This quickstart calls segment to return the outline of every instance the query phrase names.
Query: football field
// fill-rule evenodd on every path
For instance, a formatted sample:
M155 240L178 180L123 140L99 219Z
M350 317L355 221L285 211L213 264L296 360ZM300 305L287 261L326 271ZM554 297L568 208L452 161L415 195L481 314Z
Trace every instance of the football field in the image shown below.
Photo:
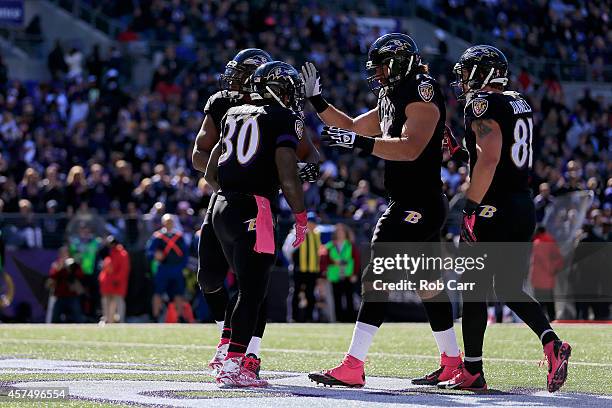
M312 384L306 376L307 372L331 367L340 361L349 345L353 324L270 324L267 328L261 352L263 376L270 380L270 386L259 390L218 389L205 365L213 353L219 335L215 325L132 325L2 325L0 329L0 384L5 395L11 388L68 387L69 397L47 405L78 407L101 406L271 407L448 406L516 406L597 407L612 406L612 325L555 325L559 335L573 345L568 381L560 393L550 394L545 391L546 368L537 364L542 359L541 345L525 325L499 324L488 327L485 345L485 372L490 391L484 394L440 391L433 387L413 387L408 379L433 370L438 364L437 350L427 324L385 324L378 333L366 364L367 383L364 389L325 388ZM0 406L25 406L22 402L2 396ZM40 402L29 401L28 406L41 406Z

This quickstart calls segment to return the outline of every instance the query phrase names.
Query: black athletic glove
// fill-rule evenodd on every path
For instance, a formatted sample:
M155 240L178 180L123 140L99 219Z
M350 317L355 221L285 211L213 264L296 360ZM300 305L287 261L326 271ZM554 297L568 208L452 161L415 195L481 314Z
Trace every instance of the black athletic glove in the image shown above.
M375 139L359 135L354 132L341 128L330 126L324 126L321 136L321 141L326 142L329 146L336 147L341 147L349 149L360 148L366 153L371 154L374 147Z
M320 175L319 163L298 163L298 176L302 182L309 182L313 183L317 181Z

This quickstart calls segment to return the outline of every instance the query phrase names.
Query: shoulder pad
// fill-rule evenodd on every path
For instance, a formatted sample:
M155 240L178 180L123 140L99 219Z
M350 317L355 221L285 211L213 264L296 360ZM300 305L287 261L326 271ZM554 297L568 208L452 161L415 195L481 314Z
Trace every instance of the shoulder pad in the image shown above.
M435 79L428 74L422 73L424 74L417 74L415 78L417 82L420 81L435 81Z

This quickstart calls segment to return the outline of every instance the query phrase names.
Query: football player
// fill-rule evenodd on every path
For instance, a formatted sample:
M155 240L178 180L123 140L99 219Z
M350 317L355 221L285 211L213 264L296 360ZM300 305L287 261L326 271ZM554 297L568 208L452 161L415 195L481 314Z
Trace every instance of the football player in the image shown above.
M273 60L268 53L260 49L251 48L240 51L232 60L227 63L226 68L220 79L221 90L211 96L203 109L206 114L195 142L192 158L194 169L205 172L211 150L219 140L222 119L231 107L251 102L251 76L257 67ZM216 200L216 192L211 198L200 233L198 279L200 287L212 313L214 319L222 331L221 338L214 356L209 363L209 367L216 371L221 367L226 354L231 333L230 319L236 300L236 295L230 300L224 284L228 269L228 264L224 256L211 222L212 209ZM315 182L318 177L318 153L306 135L300 143L299 147L300 157L308 163L300 163L300 176L303 181ZM258 357L261 340L265 327L265 308L262 308L260 317L249 346L248 354L251 367L258 373L261 360Z
M368 82L372 90L378 92L378 106L354 119L326 102L322 96L319 76L314 65L308 63L301 69L306 83L307 97L324 123L335 127L325 127L321 136L332 146L348 149L357 149L385 160L384 184L390 199L388 209L379 219L372 238L372 247L381 242L438 242L448 211L448 201L442 191L440 172L442 157L441 147L445 137L445 106L444 97L435 79L428 75L428 69L421 59L417 45L412 38L405 34L391 33L379 38L370 46L366 68L369 72ZM349 350L341 364L327 371L309 374L309 378L317 383L361 388L365 383L364 361L373 338L385 318L386 298L381 301L362 301ZM433 384L450 379L454 371L462 363L453 326L453 316L448 294L443 290L428 296L421 295L441 357L440 368L428 375L414 381L419 384ZM366 279L371 272L371 266L367 266L363 274ZM370 289L363 285L364 298Z
M238 300L231 316L231 336L227 355L215 379L220 385L239 386L265 386L268 382L258 378L248 366L245 354L267 291L271 268L276 258L274 241L276 202L280 188L294 213L296 237L292 245L297 248L305 238L307 220L303 197L302 185L298 176L296 149L304 131L304 125L301 115L304 99L304 85L298 72L291 65L274 60L261 66L252 75L253 91L262 98L245 105L230 108L222 122L222 133L220 141L212 151L205 177L218 193L213 210L212 222L223 251L237 277L239 289Z
M454 84L460 93L460 98L465 100L465 122L466 140L471 162L471 181L466 196L461 235L463 242L530 242L535 228L535 211L528 180L533 159L532 142L534 125L532 108L522 95L513 91L504 91L508 81L508 63L503 53L493 46L478 45L467 49L454 67L457 80ZM503 259L504 267L488 269L492 272L480 277L479 284L484 283L486 287L495 287L496 294L531 328L541 341L548 364L547 388L551 393L557 390L565 383L571 348L569 344L560 340L551 327L538 303L522 289L528 269L529 249ZM487 309L484 297L465 291L463 295L463 317L462 322L465 351L464 364L451 380L438 384L440 388L455 389L484 390L487 386L483 373L482 360L483 339L487 323Z

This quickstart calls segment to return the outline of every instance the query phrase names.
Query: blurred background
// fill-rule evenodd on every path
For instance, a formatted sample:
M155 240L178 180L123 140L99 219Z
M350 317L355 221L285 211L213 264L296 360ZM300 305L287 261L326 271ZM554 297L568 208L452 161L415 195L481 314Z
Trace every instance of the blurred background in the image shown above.
M153 279L157 266L150 242L165 213L174 214L173 228L183 233L186 310L181 321L212 321L196 281L198 229L213 190L191 166L191 152L207 98L218 89L218 74L239 49L256 46L297 67L310 60L320 68L325 99L354 116L374 107L377 100L365 84L364 66L369 44L383 33L398 31L414 36L430 69L447 94L447 121L459 137L463 135L461 109L450 88L451 69L458 56L470 45L487 42L502 49L511 63L511 88L524 93L535 111L534 168L531 184L538 213L537 242L546 242L546 253L535 251L529 283L551 318L608 320L612 264L609 258L598 259L598 273L575 267L581 242L610 242L612 206L611 115L612 99L612 35L609 2L582 0L452 0L273 1L201 0L0 0L0 321L12 322L150 322ZM353 321L359 301L359 270L367 261L367 247L376 218L385 210L382 160L348 155L323 147L320 182L304 185L310 224L308 244L303 251L283 250L274 271L267 315L274 321ZM448 160L440 170L452 212L444 232L447 240L456 239L467 168ZM417 321L425 319L417 300L408 298L395 309L391 319ZM305 129L316 144L322 124L308 107ZM492 301L489 321L514 321L516 317ZM288 207L282 203L280 248L292 223ZM178 321L174 305L167 299L161 321ZM574 293L587 293L599 302L571 298ZM234 288L233 275L228 271L227 286Z

